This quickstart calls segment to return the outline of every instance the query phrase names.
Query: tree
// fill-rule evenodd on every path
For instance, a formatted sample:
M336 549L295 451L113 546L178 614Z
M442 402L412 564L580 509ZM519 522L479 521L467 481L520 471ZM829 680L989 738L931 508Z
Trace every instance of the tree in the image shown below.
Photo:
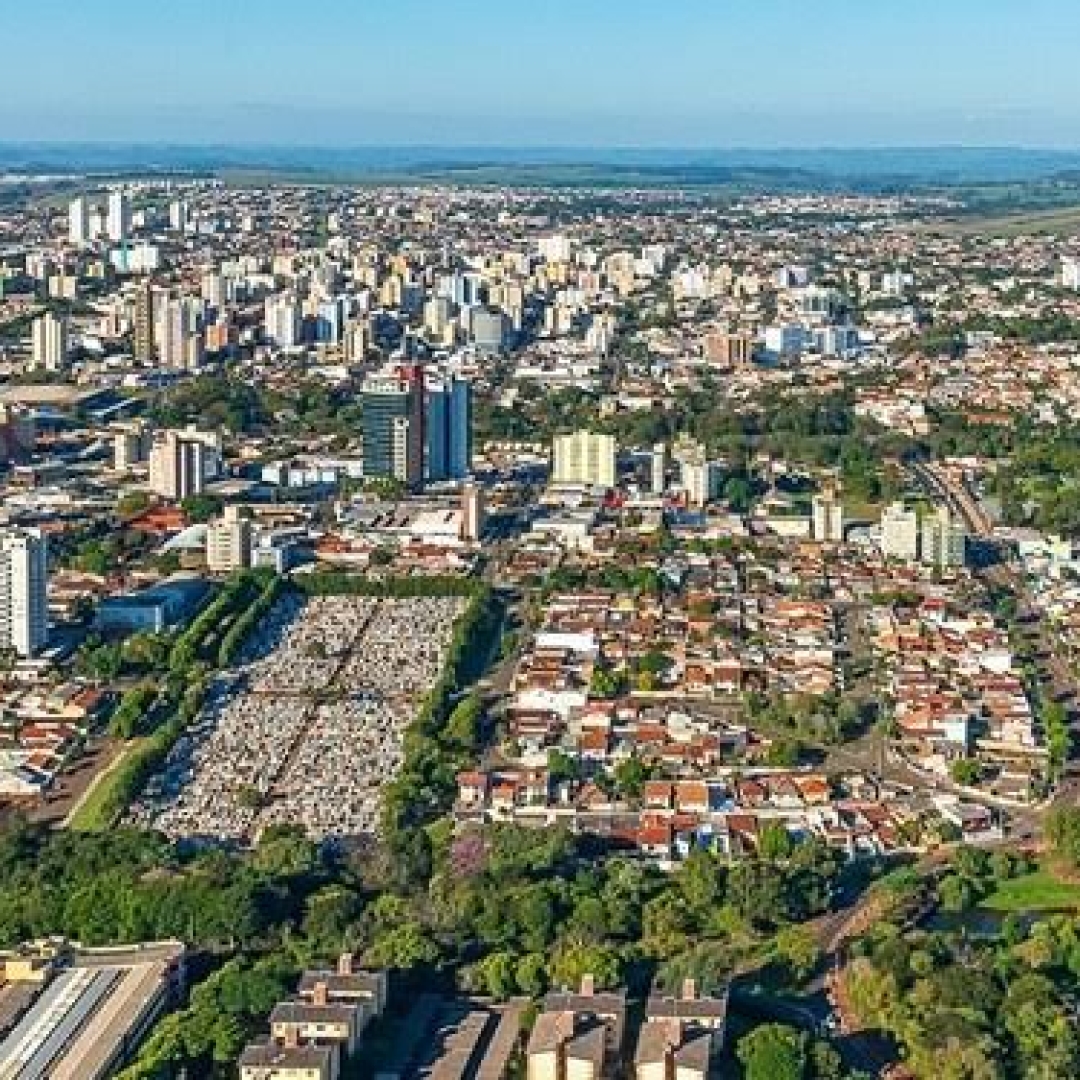
M202 493L185 499L181 503L181 507L189 520L195 523L202 523L207 522L221 513L224 503L220 497L209 493Z
M614 777L621 796L628 801L637 801L643 796L644 786L650 775L650 768L635 754L617 764L614 769Z
M803 1080L807 1065L806 1037L793 1028L778 1024L767 1024L756 1028L738 1041L736 1054L744 1067L746 1080Z
M774 953L777 959L786 966L795 981L803 981L811 975L820 961L821 954L813 933L804 926L793 925L785 927L778 931L774 939Z
M1056 854L1070 862L1075 866L1080 866L1080 807L1061 805L1054 808L1046 818L1046 833L1052 844Z
M950 768L950 775L955 783L966 786L973 786L978 784L982 777L982 767L978 761L968 758L960 758L953 762Z

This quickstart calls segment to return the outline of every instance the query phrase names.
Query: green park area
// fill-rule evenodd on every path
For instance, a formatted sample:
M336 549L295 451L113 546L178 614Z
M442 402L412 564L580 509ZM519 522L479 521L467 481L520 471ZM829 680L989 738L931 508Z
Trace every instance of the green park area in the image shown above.
M980 903L983 908L1004 913L1018 913L1061 912L1080 909L1080 883L1065 880L1056 875L1051 868L1044 867L1027 874L1001 882L997 888Z

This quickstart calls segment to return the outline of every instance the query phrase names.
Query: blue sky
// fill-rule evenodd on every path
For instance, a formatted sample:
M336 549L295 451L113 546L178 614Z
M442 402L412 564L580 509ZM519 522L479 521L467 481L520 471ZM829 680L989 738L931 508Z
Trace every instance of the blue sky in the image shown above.
M0 0L0 139L376 144L393 143L633 146L1012 145L1080 147L1080 2L1073 0L48 0Z

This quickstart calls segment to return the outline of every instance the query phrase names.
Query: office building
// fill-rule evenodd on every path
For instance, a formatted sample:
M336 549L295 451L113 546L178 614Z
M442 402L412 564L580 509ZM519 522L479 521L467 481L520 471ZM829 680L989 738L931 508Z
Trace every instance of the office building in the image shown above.
M962 567L966 561L966 531L962 522L950 512L947 506L941 505L925 515L921 527L921 560L924 564L943 569Z
M812 536L816 541L833 543L842 542L844 525L843 505L835 489L831 485L812 498Z
M583 430L554 438L553 453L552 482L557 485L581 485L610 488L614 487L616 478L616 444L613 436Z
M133 336L133 358L136 363L146 366L151 366L155 363L156 353L155 328L155 294L151 281L146 281L139 285L135 295L134 327Z
M252 523L239 506L231 505L226 507L221 518L207 525L206 544L207 569L211 572L225 574L250 567L252 563Z
M903 503L898 502L890 505L883 511L880 528L881 532L880 544L882 552L886 557L911 562L917 561L919 552L919 527L918 516L915 510L906 508Z
M54 315L51 311L34 320L32 327L32 365L35 370L60 371L66 366L69 343L68 338L68 323L66 318Z
M426 439L424 430L425 398L423 369L417 366L404 366L391 373L372 376L365 383L362 390L362 428L364 477L398 479L413 489L421 486L424 473L424 455Z
M48 636L47 597L48 556L46 538L40 530L10 528L0 532L0 650L12 651L21 657L33 657L46 645Z
M212 450L203 439L193 434L170 429L156 437L150 452L150 487L154 493L165 499L178 502L204 492L206 480L216 472L211 461Z
M80 195L69 203L69 239L72 244L78 247L83 247L90 243L93 238L91 226L89 201L85 195Z
M434 482L463 479L471 473L472 449L472 387L467 380L451 376L440 382L428 382L425 391L426 400L425 411L426 442L425 479Z
M106 222L106 232L109 239L115 242L123 243L128 239L131 227L131 216L130 201L127 193L121 190L111 191L108 198Z

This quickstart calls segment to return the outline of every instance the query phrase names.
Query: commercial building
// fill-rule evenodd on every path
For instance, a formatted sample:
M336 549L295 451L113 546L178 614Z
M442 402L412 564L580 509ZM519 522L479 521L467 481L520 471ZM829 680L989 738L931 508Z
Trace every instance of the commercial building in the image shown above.
M889 505L882 514L880 544L882 552L886 557L911 562L917 561L919 553L919 524L917 512L913 509L906 508L903 503L898 502Z
M32 323L32 365L35 370L58 371L66 366L69 344L68 323L66 318L47 312Z
M125 595L106 598L99 606L95 618L95 626L104 630L160 633L186 622L199 610L211 587L200 578L186 577L174 577L149 588Z
M426 436L425 479L434 482L463 479L470 474L472 458L472 387L467 380L451 376L440 382L428 382L426 388L425 422Z
M40 530L9 528L0 533L0 650L12 650L21 657L34 656L46 645L48 636L47 592L48 580L48 563L47 540Z
M400 367L396 372L369 377L362 389L364 477L397 479L414 489L422 485L424 470L425 433L424 429L425 399L423 369L416 366Z
M0 1043L0 1077L60 1080L102 1080L117 1073L163 1011L177 997L184 980L184 945L170 941L117 949L88 950L51 943L28 947L15 953L0 955L3 991L20 993L30 1005Z
M252 562L252 524L239 505L231 505L226 507L221 518L207 526L206 539L206 553L207 569L213 573L228 573L250 567Z
M584 430L555 437L553 444L552 482L557 485L580 485L609 488L615 486L616 474L616 444L613 436Z

